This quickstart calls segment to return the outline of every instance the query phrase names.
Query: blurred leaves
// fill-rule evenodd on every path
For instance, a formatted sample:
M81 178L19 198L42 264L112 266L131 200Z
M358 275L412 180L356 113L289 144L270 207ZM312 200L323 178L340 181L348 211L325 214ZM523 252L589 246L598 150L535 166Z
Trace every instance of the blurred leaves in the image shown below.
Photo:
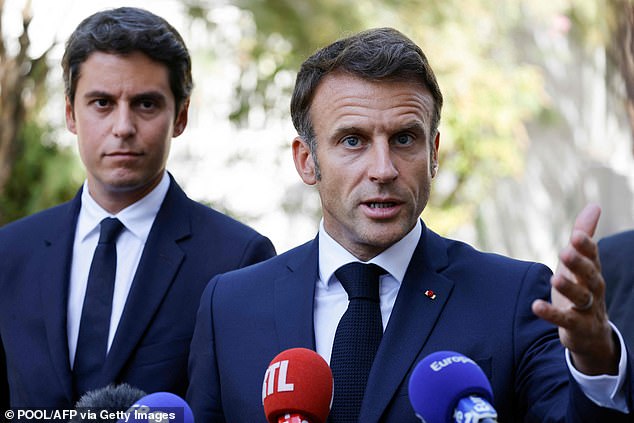
M380 2L368 0L311 0L299 2L288 0L236 0L231 3L241 9L251 24L244 27L240 43L239 62L240 74L231 118L240 126L253 124L250 118L256 109L268 119L290 119L288 107L295 75L302 61L319 48L347 34L371 27L390 26L397 28L421 45L435 71L445 97L445 105L441 122L441 169L429 206L448 223L447 229L455 228L473 220L475 207L482 195L492 188L497 178L521 174L523 167L523 153L528 141L524 124L542 111L546 102L539 69L518 60L515 37L527 17L521 0L450 0L436 1L414 0L387 0ZM218 4L195 2L197 8L213 9ZM293 201L289 192L286 208L293 208Z
M369 27L388 26L397 28L421 45L435 71L445 97L441 128L440 170L426 214L435 216L434 225L450 231L474 220L475 207L484 195L495 188L496 179L520 175L523 171L524 155L529 142L525 125L539 119L542 124L552 122L555 114L545 93L542 69L526 60L527 41L533 33L547 37L574 38L590 46L607 46L613 60L622 70L629 91L634 86L632 66L632 36L633 0L609 0L603 3L592 0L555 0L543 1L521 0L303 0L182 0L183 10L200 29L188 44L195 47L204 65L230 56L231 63L222 63L233 90L231 109L226 115L239 127L265 127L273 121L290 121L289 102L296 72L303 60L319 48L343 36ZM7 167L24 159L24 166L34 166L24 153L38 147L25 139L38 136L35 127L45 130L40 116L41 104L23 103L25 99L45 99L46 68L39 65L46 58L28 58L28 19L25 19L25 31L20 41L24 45L17 55L9 56L2 42L0 67L3 99L11 92L19 92L20 105L26 105L24 115L14 114L12 123L23 129L14 133L11 154L17 154ZM311 214L306 204L318 209L318 202L306 200L293 184L286 195L285 211ZM11 62L16 69L32 69L17 90L11 91L6 80L6 67ZM32 193L46 192L33 186L48 183L41 174L37 179L24 179L23 188ZM44 168L48 157L54 158L60 151L50 150L54 143L43 143L45 157L32 152ZM35 202L22 198L24 215ZM218 16L237 15L229 25ZM3 116L2 126L11 127ZM248 157L240 160L254 160L258 158ZM0 196L5 195L0 184Z
M5 186L4 192L0 199L0 208L3 218L8 222L60 203L73 197L76 192L83 177L83 171L73 151L60 147L51 140L51 134L55 133L54 128L32 121L27 121L22 127L17 139L18 150L13 167L12 176Z
M55 132L46 124L41 112L48 99L47 77L49 69L46 59L50 48L38 57L30 57L29 52L30 45L29 28L32 18L29 1L22 10L22 32L16 40L0 38L0 225L68 199L72 196L81 178L73 169L77 163L73 154L51 141L51 134ZM0 0L0 18L4 17L4 1Z

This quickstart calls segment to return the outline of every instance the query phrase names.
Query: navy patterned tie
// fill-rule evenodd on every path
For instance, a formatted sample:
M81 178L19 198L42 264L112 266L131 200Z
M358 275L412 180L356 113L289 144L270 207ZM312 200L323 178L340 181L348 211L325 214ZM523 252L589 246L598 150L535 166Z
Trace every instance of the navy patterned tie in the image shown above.
M338 269L335 274L348 294L349 304L337 327L331 357L331 365L334 381L334 399L329 421L333 423L353 423L357 422L371 367L383 334L379 292L379 277L386 271L375 264L365 264L357 262L347 264Z
M97 388L99 375L106 358L107 347L117 262L116 245L116 240L124 226L117 218L104 218L100 224L100 237L93 258L89 273L86 293L83 305L80 326L73 371L74 388L77 398L89 390Z

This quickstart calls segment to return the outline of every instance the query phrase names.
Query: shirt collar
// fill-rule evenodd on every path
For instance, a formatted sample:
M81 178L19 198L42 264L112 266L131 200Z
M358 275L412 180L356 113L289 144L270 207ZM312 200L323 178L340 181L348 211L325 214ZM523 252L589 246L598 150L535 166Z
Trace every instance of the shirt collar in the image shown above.
M400 284L403 280L411 259L420 239L422 231L422 226L419 219L413 229L400 240L378 255L367 262L374 263L380 266L384 269ZM320 282L327 289L330 282L336 270L345 264L360 261L336 241L327 233L324 227L322 219L318 236L319 254L319 266Z
M87 181L84 181L81 197L81 209L77 227L77 231L78 239L83 240L94 231L98 231L99 224L105 217L115 217L119 219L128 231L144 242L147 238L155 218L166 195L170 184L170 178L165 171L160 182L151 192L138 201L125 208L115 215L111 214L101 207L91 196L88 189Z

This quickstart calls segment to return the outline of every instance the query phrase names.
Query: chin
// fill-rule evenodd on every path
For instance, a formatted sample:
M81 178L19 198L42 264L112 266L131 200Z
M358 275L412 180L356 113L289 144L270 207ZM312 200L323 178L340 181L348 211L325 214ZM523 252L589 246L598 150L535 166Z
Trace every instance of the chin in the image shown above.
M137 177L123 177L113 178L108 181L108 186L112 192L121 192L119 193L132 192L137 191L143 189L150 184L146 180L141 180Z
M397 232L399 233L382 233L370 234L366 238L366 243L371 246L378 250L383 251L391 246L397 242L404 237L405 233Z
M112 178L109 182L110 187L114 190L118 190L122 191L133 190L143 185L143 183L136 178L132 177L122 177L118 177Z
M107 176L109 184L113 187L119 187L123 189L136 189L154 183L158 178L156 173L151 173L144 169L128 168L121 168L113 169Z

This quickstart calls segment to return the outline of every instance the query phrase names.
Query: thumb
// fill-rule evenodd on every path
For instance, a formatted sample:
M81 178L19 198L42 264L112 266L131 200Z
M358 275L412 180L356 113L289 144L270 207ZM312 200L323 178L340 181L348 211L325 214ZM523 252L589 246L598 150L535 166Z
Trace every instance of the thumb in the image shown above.
M578 214L573 227L573 232L577 231L581 231L585 233L590 237L594 236L598 223L601 212L599 205L595 203L590 203L585 206L583 210Z

